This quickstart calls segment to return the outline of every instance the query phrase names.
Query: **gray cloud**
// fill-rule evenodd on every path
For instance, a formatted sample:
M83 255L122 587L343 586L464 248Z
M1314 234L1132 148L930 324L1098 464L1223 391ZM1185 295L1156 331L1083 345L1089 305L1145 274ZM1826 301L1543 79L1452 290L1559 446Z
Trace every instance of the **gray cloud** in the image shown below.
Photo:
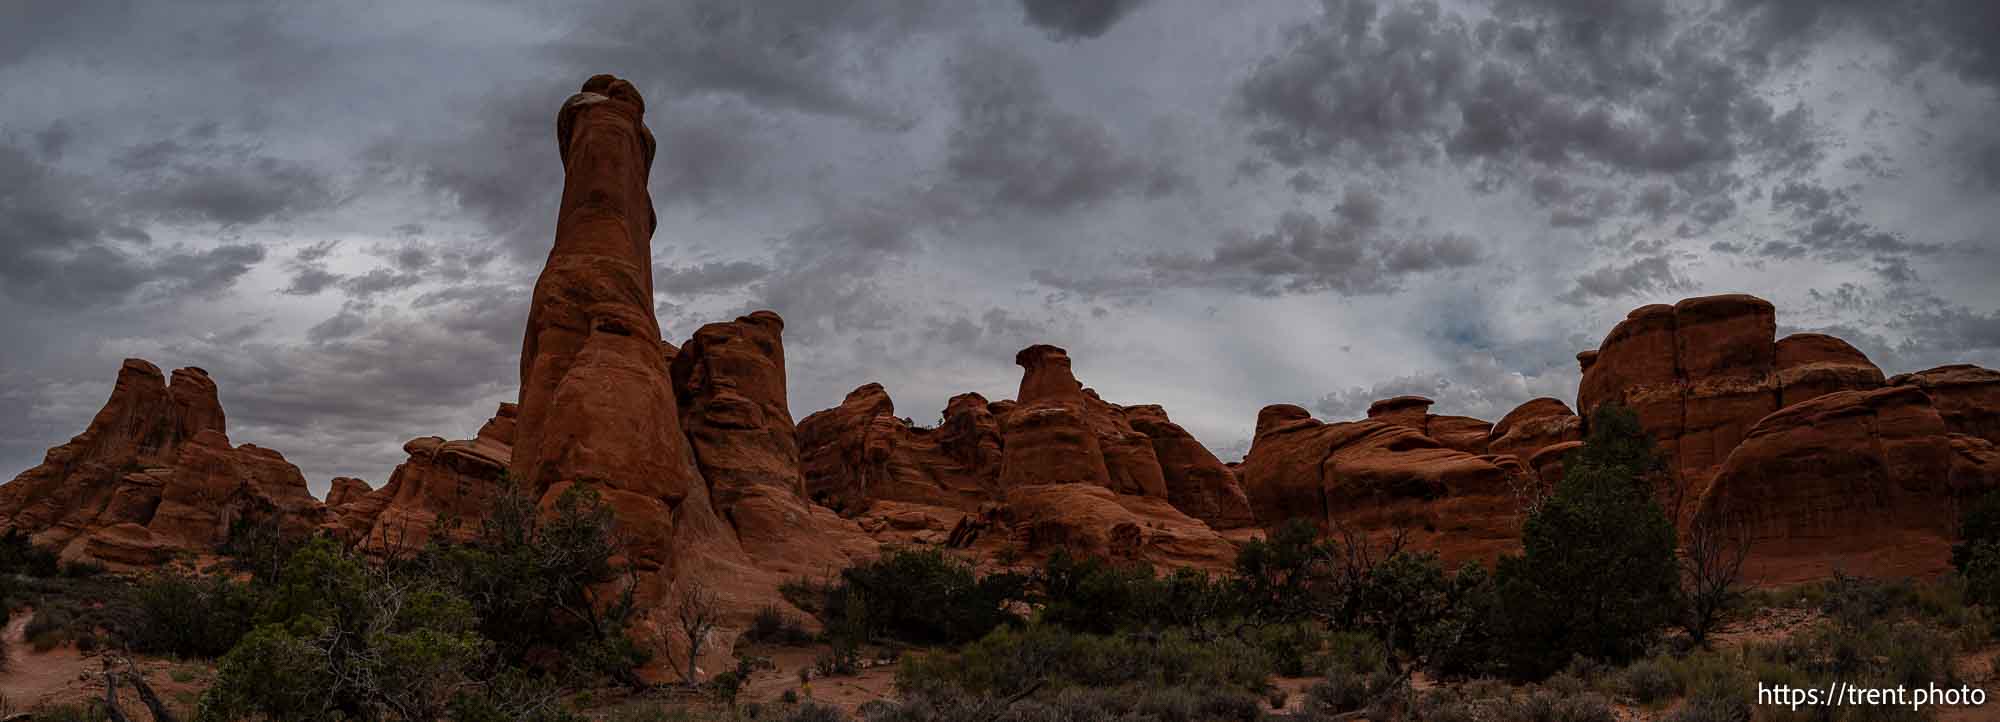
M1144 4L1147 0L1022 0L1022 6L1029 24L1044 30L1052 37L1060 40L1065 39L1092 38L1101 36L1121 19Z
M1032 278L1046 286L1087 296L1106 294L1140 294L1175 288L1216 288L1262 296L1329 292L1346 296L1390 293L1398 290L1406 277L1415 274L1469 267L1483 259L1481 245L1471 238L1451 233L1394 237L1385 229L1381 198L1364 190L1350 188L1329 219L1298 211L1282 213L1271 231L1253 235L1238 233L1226 237L1209 253L1163 253L1140 258L1141 273L1122 276L1076 276L1046 268L1035 273Z
M1641 257L1626 264L1600 267L1578 277L1573 288L1558 298L1564 302L1579 305L1629 297L1638 294L1688 291L1693 285L1675 271L1671 257L1665 253Z
M717 261L679 267L656 266L654 277L656 291L671 296L698 296L739 290L771 273L771 269L761 264L747 261Z
M794 411L802 417L866 380L895 381L898 404L923 415L964 389L1004 397L1019 379L1011 351L1033 341L1071 347L1084 379L1118 401L1157 402L1218 448L1244 438L1260 404L1327 396L1322 412L1350 417L1367 398L1408 389L1439 398L1438 412L1497 416L1520 398L1574 393L1573 351L1591 344L1631 303L1746 289L1774 300L1787 327L1836 329L1890 365L2000 360L1991 346L1999 175L1993 3L1737 0L1721 3L1555 0L1242 4L921 0L757 3L699 0L460 4L442 24L431 7L270 9L242 0L167 4L85 1L35 4L23 21L0 29L0 337L0 401L19 412L0 428L0 461L23 467L89 420L121 356L209 367L222 383L236 438L284 450L319 484L331 472L383 479L409 436L470 434L511 388L529 290L550 241L562 172L549 139L552 110L589 74L611 71L639 82L661 150L651 183L662 221L654 246L662 328L677 341L698 324L765 307L786 315Z
M1057 108L1047 92L1040 71L1019 51L991 45L974 45L946 68L954 88L958 122L947 142L946 166L953 177L984 194L999 205L1035 212L1063 212L1091 206L1128 193L1156 197L1172 192L1184 182L1178 170L1170 163L1140 156L1123 148L1105 125Z

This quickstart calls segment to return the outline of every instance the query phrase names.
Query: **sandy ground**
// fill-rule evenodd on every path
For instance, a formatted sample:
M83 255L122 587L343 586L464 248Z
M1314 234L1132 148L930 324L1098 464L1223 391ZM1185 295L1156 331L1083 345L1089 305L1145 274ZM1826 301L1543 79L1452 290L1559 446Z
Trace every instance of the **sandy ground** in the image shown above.
M32 610L17 610L4 630L8 651L7 668L0 672L0 716L29 710L42 705L74 704L104 697L103 658L95 655L86 656L70 646L62 646L38 653L25 641L24 629L34 617ZM135 661L146 681L170 706L183 713L190 711L196 698L209 682L212 674L205 665L176 663L170 660L141 658ZM151 716L140 702L136 693L127 686L120 686L120 707L135 720L150 720Z

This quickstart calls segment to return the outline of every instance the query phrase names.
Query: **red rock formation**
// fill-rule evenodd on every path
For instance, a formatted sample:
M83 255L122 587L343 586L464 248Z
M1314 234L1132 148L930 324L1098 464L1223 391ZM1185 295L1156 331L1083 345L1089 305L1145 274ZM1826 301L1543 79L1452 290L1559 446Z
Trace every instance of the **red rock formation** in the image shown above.
M781 318L771 311L759 311L731 322L706 324L672 357L671 368L685 427L716 510L726 519L746 553L761 567L776 567L791 576L842 567L849 561L849 551L827 535L859 534L852 527L829 530L843 525L829 510L813 508L805 496L797 434L788 406Z
M938 429L923 429L895 416L894 404L879 384L868 384L849 394L841 406L809 415L798 427L807 493L859 519L863 528L885 541L935 541L1032 555L1060 549L1168 564L1225 565L1233 556L1233 546L1213 530L1248 525L1248 506L1230 471L1155 406L1127 407L1107 402L1075 380L1066 352L1053 346L1032 346L1016 356L1024 371L1020 401L989 402L975 393L952 398Z
M881 500L973 511L999 495L999 425L978 393L956 396L948 403L944 423L936 430L917 427L896 416L894 403L882 385L870 383L851 391L840 406L811 414L797 426L806 490L812 500L849 514L859 514Z
M1434 402L1426 397L1410 395L1376 401L1368 408L1367 419L1403 426L1438 441L1446 447L1476 455L1486 454L1492 423L1471 417L1431 415L1427 412Z
M656 145L643 121L644 101L632 84L605 74L591 78L559 111L557 137L566 176L552 250L535 287L522 352L520 411L511 468L515 480L550 503L573 483L595 486L629 537L627 552L638 569L651 573L671 566L675 549L703 548L725 557L742 556L711 507L687 437L682 431L679 409L653 309L650 238L657 222L646 184Z
M1799 333L1777 340L1775 350L1775 359L1780 407L1789 406L1830 393L1852 390L1872 390L1884 385L1883 373L1865 355L1841 339L1817 333Z
M1494 455L1513 455L1525 462L1530 462L1537 452L1552 445L1581 440L1581 421L1568 405L1558 399L1541 397L1529 401L1511 411L1492 427L1489 433L1488 450Z
M1399 527L1412 531L1414 540L1454 560L1489 558L1516 545L1520 504L1533 482L1522 477L1518 465L1498 457L1477 456L1449 448L1407 426L1374 420L1324 424L1295 405L1273 405L1261 410L1251 449L1239 472L1258 523L1269 527L1293 518L1306 518L1322 524L1338 524L1369 533L1386 533Z
M1367 419L1404 426L1423 433L1429 408L1434 404L1433 400L1423 396L1405 395L1376 401L1372 403L1367 411Z
M175 370L171 383L153 364L133 358L124 362L109 400L82 434L48 452L44 462L0 488L0 529L26 532L37 545L59 548L64 559L136 566L160 563L178 551L209 552L225 540L238 522L272 523L288 534L303 535L318 525L324 512L296 468L276 452L249 445L230 447L214 381L200 368Z
M1747 576L1761 583L1785 583L1827 576L1836 569L1865 576L1899 576L1937 572L1946 566L1958 501L2000 485L2000 463L1985 440L1951 433L1929 396L1911 384L1874 390L1836 392L1790 406L1759 422L1699 497L1698 514L1705 524L1749 535L1753 543Z
M327 505L334 511L340 532L370 553L381 554L417 549L426 544L437 521L442 517L455 540L471 539L500 490L511 459L518 406L504 402L473 439L450 441L434 436L415 438L403 446L410 458L398 466L382 488L356 496L350 491L338 502L330 492Z
M331 510L361 499L375 490L365 480L349 477L336 477L331 480L330 488L325 500L325 505Z
M2000 445L2000 372L1968 364L1943 366L1911 374L1899 374L1890 383L1923 389L1930 397L1950 432L1974 436Z
M1110 488L1112 482L1098 434L1085 412L1086 395L1072 373L1067 352L1054 346L1038 345L1021 350L1014 361L1025 369L1016 407L1000 417L1003 446L1007 451L1002 458L1000 481L1002 488L1054 483L1087 483Z
M1235 474L1189 433L1169 419L1164 409L1159 404L1124 407L1125 414L1133 429L1147 437L1150 441L1163 474L1167 499L1172 506L1218 530L1246 527L1255 523L1247 498L1239 485Z
M1600 405L1614 401L1635 410L1643 427L1659 444L1673 470L1662 498L1690 498L1699 492L1754 424L1780 407L1804 401L1828 391L1879 386L1879 372L1857 351L1836 339L1817 335L1801 335L1775 341L1775 309L1765 300L1741 294L1690 298L1671 306L1651 305L1634 310L1609 333L1595 354L1578 354L1584 372L1579 391L1579 410L1585 421Z

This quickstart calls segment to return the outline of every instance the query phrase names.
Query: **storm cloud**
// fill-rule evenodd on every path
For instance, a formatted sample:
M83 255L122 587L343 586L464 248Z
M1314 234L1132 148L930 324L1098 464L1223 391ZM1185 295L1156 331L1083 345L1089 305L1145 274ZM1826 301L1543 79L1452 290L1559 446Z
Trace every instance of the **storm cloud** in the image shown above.
M234 439L283 450L320 490L334 474L384 481L410 437L469 435L515 388L526 303L550 241L562 173L551 137L555 107L593 73L614 72L639 84L656 138L654 272L664 336L678 344L702 324L769 307L785 316L792 412L800 418L869 381L885 382L905 415L927 418L957 392L1007 398L1019 382L1012 351L1041 341L1068 347L1082 381L1117 403L1159 403L1219 454L1240 455L1262 404L1301 403L1330 418L1356 418L1374 398L1417 392L1438 399L1433 411L1495 418L1532 396L1574 397L1574 358L1634 306L1705 293L1752 292L1774 301L1783 328L1839 333L1894 373L1954 361L2000 364L2000 202L2000 6L1981 0L1881 3L1856 0L1517 0L1254 2L867 0L767 4L709 0L393 4L360 12L337 4L272 6L233 0L169 3L34 3L0 25L0 333L12 341L0 351L0 465L25 468L89 421L124 356L208 368L220 384Z

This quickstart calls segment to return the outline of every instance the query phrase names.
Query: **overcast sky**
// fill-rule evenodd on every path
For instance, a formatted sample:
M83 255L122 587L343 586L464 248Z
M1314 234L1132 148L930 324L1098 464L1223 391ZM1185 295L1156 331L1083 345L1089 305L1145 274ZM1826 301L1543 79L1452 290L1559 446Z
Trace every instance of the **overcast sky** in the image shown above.
M1753 292L1778 304L1781 331L1830 330L1859 345L1891 374L1959 360L2000 366L2000 3L1989 0L1499 0L1464 2L1117 0L1106 2L901 0L484 2L71 1L7 3L0 17L0 479L26 468L88 423L125 356L209 369L220 385L233 439L282 450L321 492L334 474L383 483L412 436L468 437L515 388L528 292L550 244L561 175L552 133L556 106L593 72L618 73L643 89L660 149L651 184L661 219L654 246L661 327L678 344L701 324L768 307L785 316L792 411L800 419L867 381L883 382L905 415L929 424L955 392L1010 398L1020 377L1011 354L1032 342L1067 346L1079 377L1114 403L1157 403L1226 459L1242 454L1260 406L1296 402L1329 419L1360 417L1369 400L1409 392L1437 398L1433 411L1495 418L1534 395L1574 400L1576 361L1631 307L1706 293Z

